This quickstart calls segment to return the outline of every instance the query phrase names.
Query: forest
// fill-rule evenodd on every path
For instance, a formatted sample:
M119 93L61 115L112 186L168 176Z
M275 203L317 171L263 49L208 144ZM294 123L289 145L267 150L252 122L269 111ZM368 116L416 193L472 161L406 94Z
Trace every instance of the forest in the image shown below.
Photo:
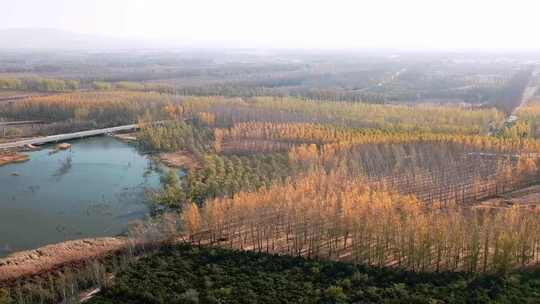
M325 0L0 0L0 304L540 304L540 38L540 0Z
M37 77L32 77L28 78L0 78L0 90L25 91L50 92L55 92L74 91L79 89L80 85L79 81L73 80L63 80L47 78Z
M416 115L408 118L406 108L362 105L362 111L384 111L386 117L396 110L402 119L387 128L346 127L334 117L345 117L350 111L332 110L332 102L316 103L311 108L299 101L264 99L227 101L203 99L201 103L188 99L179 105L167 105L164 110L172 117L193 117L193 127L202 129L197 134L211 134L204 145L189 132L176 132L177 138L166 135L179 127L177 123L150 126L142 131L141 142L160 150L154 142L159 138L163 147L175 146L193 155L200 166L190 171L184 179L167 184L162 190L165 196L175 189L181 198L165 204L163 198L156 201L167 209L179 210L190 240L198 244L213 244L237 249L329 259L381 266L391 266L414 271L450 271L506 273L517 267L522 268L538 262L537 211L516 207L500 210L470 209L475 202L533 184L538 180L536 156L540 147L537 139L506 135L488 136L486 130L467 131L443 130L434 127L460 108L414 108ZM496 110L489 109L457 116L481 124L498 115ZM409 128L407 118L425 124L422 128ZM276 116L272 112L282 108L287 110ZM317 107L328 109L324 118ZM432 117L431 111L440 111L437 119ZM332 116L334 123L327 123L327 116Z
M540 295L538 291L540 280L538 272L513 275L505 278L491 275L478 276L459 273L418 273L397 271L393 269L372 267L343 263L261 253L234 251L217 248L183 246L165 247L159 252L142 259L118 274L117 283L89 302L93 304L126 303L132 304L177 303L534 303Z
M425 68L420 61L410 65L363 64L346 69L346 62L335 63L333 74L320 69L328 59L323 57L305 64L268 65L261 63L239 67L230 62L219 68L204 60L204 71L177 68L198 66L201 61L174 62L174 68L164 69L159 60L153 62L153 74L137 66L137 58L123 62L115 68L97 67L80 79L71 76L74 67L42 72L38 79L20 71L0 79L0 90L40 93L0 102L0 121L40 121L37 125L5 126L5 140L132 124L139 125L131 144L157 162L167 155L180 155L190 163L163 170L159 188L147 190L149 218L132 223L126 233L132 247L114 258L91 261L89 268L53 272L49 277L0 288L0 303L54 303L94 285L102 290L90 303L511 303L532 303L539 297L540 227L540 202L515 203L511 198L515 191L526 191L539 184L540 126L540 107L536 98L520 106L524 91L534 77L532 70L513 66L490 68L478 63L475 74L462 65L449 66L441 61ZM487 205L482 203L494 198L504 201L501 205ZM204 81L189 82L190 77L203 77ZM126 69L135 73L125 78ZM226 83L217 80L227 74ZM358 81L353 85L347 75Z

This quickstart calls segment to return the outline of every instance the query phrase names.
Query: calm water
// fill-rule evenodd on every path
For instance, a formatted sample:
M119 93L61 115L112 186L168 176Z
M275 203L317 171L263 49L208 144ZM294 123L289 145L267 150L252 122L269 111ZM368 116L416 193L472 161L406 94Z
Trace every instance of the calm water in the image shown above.
M72 142L72 149L51 154L51 147L29 153L30 161L20 164L12 164L0 167L0 256L16 251L38 247L43 245L77 238L114 235L124 232L130 220L144 217L148 211L145 202L145 189L159 187L159 173L153 168L149 159L138 153L135 148L110 137L95 137Z

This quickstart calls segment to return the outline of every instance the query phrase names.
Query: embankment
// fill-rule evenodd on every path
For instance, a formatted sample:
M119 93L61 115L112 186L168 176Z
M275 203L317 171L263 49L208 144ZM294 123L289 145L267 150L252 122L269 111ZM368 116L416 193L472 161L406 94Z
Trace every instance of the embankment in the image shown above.
M103 238L98 238L75 240L46 246L36 249L14 253L4 258L0 259L0 284L15 280L20 278L33 276L69 264L100 257L113 252L122 250L128 246L128 239L121 237L105 237Z

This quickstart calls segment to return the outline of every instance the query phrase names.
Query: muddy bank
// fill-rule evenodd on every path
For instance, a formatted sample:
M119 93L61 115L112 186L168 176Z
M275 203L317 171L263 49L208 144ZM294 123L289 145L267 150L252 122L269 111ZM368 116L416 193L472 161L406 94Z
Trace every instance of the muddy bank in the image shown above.
M59 152L62 151L66 150L71 149L72 145L68 143L63 143L55 145L53 149L49 152L49 155L51 155Z
M14 280L18 278L36 275L61 266L67 264L99 257L109 253L121 250L128 246L128 242L127 238L119 237L106 237L104 238L98 238L75 240L46 246L36 249L14 253L4 258L0 259L0 283Z
M18 153L13 153L11 154L7 154L1 155L0 153L0 166L1 166L13 163L18 163L25 162L29 160L29 158L27 155Z

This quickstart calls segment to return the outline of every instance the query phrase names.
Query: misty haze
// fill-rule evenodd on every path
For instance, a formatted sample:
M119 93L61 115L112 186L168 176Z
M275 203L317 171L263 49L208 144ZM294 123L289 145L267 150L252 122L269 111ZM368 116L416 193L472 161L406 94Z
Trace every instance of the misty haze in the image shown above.
M25 0L5 2L0 13L0 304L39 304L312 303L540 303L540 42L536 38L539 5L531 1L390 1L289 1L55 0L47 1Z

